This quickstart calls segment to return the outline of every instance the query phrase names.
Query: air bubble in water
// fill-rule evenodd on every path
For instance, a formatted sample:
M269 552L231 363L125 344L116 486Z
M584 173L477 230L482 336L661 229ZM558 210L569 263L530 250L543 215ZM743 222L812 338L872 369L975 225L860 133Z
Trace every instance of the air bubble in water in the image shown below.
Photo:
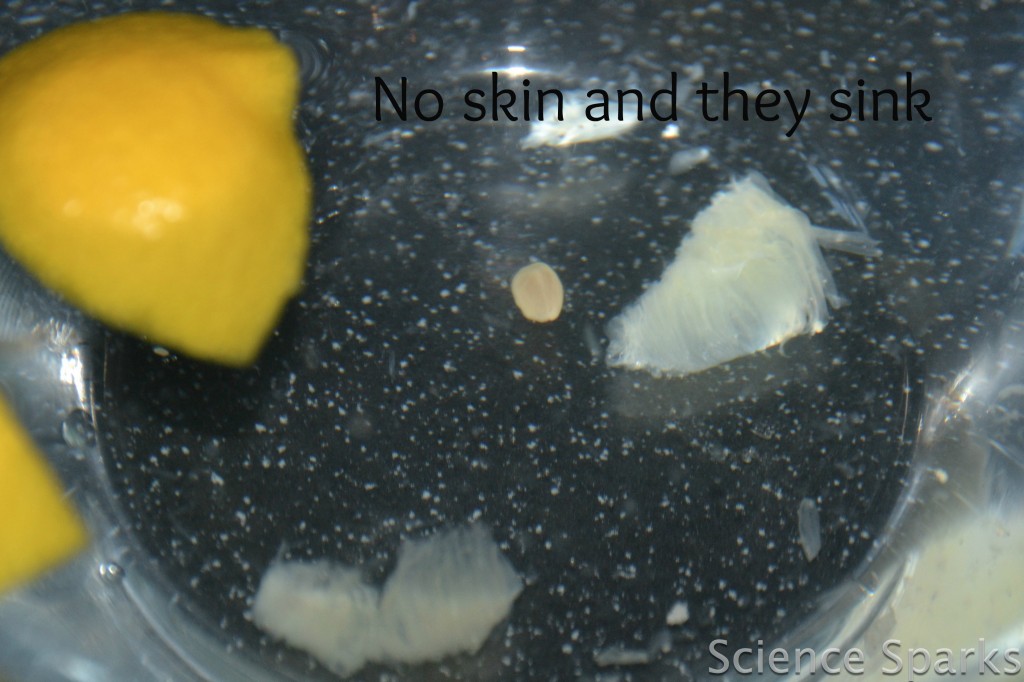
M96 441L95 429L88 414L82 410L73 410L62 423L62 437L68 446L74 448L85 448L94 445Z
M318 82L328 69L330 58L330 51L324 40L320 38L315 38L300 32L286 30L280 32L279 36L282 41L294 50L299 63L301 81L307 86Z
M124 568L115 562L105 562L100 564L99 569L100 578L108 582L118 582L124 578L125 574Z

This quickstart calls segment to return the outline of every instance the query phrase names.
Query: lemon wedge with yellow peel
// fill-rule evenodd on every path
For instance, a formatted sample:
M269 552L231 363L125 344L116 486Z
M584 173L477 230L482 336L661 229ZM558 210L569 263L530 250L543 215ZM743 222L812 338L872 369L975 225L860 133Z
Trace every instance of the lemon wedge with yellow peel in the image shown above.
M251 363L274 327L285 303L300 287L308 244L311 186L304 155L294 133L292 119L299 88L297 63L292 51L263 29L227 27L203 17L159 12L123 15L59 29L17 48L0 60L0 243L44 283L106 323L199 358L235 365Z
M63 496L62 487L20 424L7 402L0 397L0 506L0 592L19 585L71 556L86 545L87 534L77 513Z

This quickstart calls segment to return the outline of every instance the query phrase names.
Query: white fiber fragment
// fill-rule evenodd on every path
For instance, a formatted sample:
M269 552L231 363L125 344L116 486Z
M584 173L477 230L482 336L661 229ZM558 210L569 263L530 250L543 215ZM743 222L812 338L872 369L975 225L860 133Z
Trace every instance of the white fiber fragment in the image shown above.
M819 511L814 500L810 498L802 498L798 508L798 531L800 544L808 561L813 561L820 552L822 545Z
M599 667L616 666L630 666L647 665L653 660L651 654L648 650L644 649L627 648L620 645L616 645L600 650L595 653L594 660Z
M686 623L689 619L688 603L684 601L676 601L669 610L666 616L666 624L670 626L678 626Z
M476 525L440 533L423 540L403 542L399 549L396 568L380 590L364 583L358 569L326 563L280 562L272 564L263 578L253 604L253 620L261 628L297 648L305 650L333 670L343 674L354 672L369 662L418 663L460 653L476 653L497 623L504 619L523 586L520 578L483 527Z
M545 145L559 147L614 138L625 134L639 123L635 110L626 112L622 120L617 119L617 106L613 103L610 108L614 112L608 120L591 121L586 115L587 107L596 101L589 101L584 92L565 92L563 97L562 120L558 120L558 110L552 99L546 102L543 121L538 120L531 122L530 133L520 142L524 150Z
M822 331L828 321L828 304L836 308L843 303L820 249L820 244L864 255L878 253L874 242L864 233L829 230L812 226L806 215L776 197L761 174L752 173L712 196L711 204L694 218L691 229L677 249L676 257L656 282L609 324L608 365L647 370L654 374L682 375L698 372L739 357L767 349L797 335Z
M653 635L645 648L628 647L621 644L614 645L595 651L594 660L599 667L618 666L641 666L650 664L660 656L672 650L672 636L669 631L663 629Z
M669 164L669 173L673 175L679 175L687 172L707 161L711 158L711 149L705 146L702 146L680 150L674 153L670 159Z

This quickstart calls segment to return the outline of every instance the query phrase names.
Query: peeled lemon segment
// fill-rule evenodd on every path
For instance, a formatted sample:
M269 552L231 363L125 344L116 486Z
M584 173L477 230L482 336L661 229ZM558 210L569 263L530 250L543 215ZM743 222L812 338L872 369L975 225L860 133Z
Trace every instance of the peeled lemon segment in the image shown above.
M63 489L5 401L0 397L0 593L21 584L70 557L85 546L88 538L83 523L63 495Z
M250 364L274 327L287 300L300 288L308 244L311 185L303 153L291 125L299 87L297 62L292 52L265 30L229 28L203 17L164 13L127 14L59 29L16 49L0 59L0 221L0 243L44 283L106 323L199 358L235 365Z

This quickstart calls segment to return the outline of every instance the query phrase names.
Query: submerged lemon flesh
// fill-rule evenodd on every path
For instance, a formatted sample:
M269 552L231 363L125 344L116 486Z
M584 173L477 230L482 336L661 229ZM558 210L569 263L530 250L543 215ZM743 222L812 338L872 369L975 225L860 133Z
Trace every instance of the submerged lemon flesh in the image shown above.
M0 593L21 584L72 555L86 545L87 535L81 520L63 495L61 486L5 401L0 397L0 505Z
M230 28L205 18L169 13L127 14L59 29L7 53L0 65L0 242L44 283L104 322L199 358L235 365L251 363L274 326L284 305L300 286L307 248L311 190L304 156L293 131L292 114L298 98L298 67L293 53L265 30Z

